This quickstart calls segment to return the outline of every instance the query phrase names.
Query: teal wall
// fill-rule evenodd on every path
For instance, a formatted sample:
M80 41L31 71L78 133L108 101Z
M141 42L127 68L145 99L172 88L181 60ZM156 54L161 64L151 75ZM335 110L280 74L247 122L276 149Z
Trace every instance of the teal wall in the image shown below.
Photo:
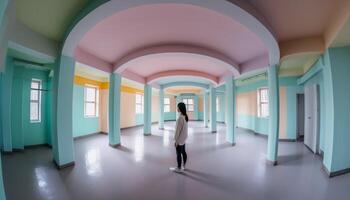
M164 115L164 120L167 121L176 120L176 112L165 112Z
M286 120L286 139L296 139L297 133L297 120L296 122L297 114L297 93L303 93L303 87L296 84L299 77L294 76L292 77L279 77L279 83L280 87L286 87ZM262 118L255 116L248 115L242 114L237 114L236 118L236 122L237 126L243 128L252 130L257 133L265 135L269 134L268 133L268 118ZM237 94L249 92L253 91L257 91L261 87L267 87L267 78L259 78L259 79L248 81L244 83L239 80L236 81L236 92Z
M95 133L100 132L99 125L99 117L90 117L86 118L84 115L84 87L80 85L74 85L73 92L73 137L77 137L91 134Z
M50 132L51 132L47 125L49 124L50 118L48 114L50 109L48 106L47 101L48 95L50 91L43 91L41 95L41 122L35 123L30 123L30 90L32 77L33 78L42 80L42 89L51 90L48 88L49 72L47 71L42 71L30 69L26 68L22 66L15 66L14 69L12 85L11 118L11 127L12 145L14 149L22 149L26 146L33 145L45 144L49 144Z
M334 128L333 143L331 151L332 151L332 156L331 171L336 171L345 169L350 167L350 155L349 157L350 149L350 105L349 107L350 99L350 46L346 47L338 48L333 48L329 49L329 56L333 86L334 119Z

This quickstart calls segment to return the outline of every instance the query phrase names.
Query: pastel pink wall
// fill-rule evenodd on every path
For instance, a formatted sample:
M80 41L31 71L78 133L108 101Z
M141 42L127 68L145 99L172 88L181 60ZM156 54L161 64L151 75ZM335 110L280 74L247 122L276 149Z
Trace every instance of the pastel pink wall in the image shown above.
M100 89L100 107L99 105L100 111L100 131L106 133L108 133L108 98L109 90L107 89Z

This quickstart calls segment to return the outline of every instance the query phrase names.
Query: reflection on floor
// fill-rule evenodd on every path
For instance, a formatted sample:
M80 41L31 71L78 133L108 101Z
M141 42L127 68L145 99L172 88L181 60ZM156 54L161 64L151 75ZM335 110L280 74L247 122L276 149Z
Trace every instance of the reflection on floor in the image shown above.
M144 137L142 133L142 127L122 130L122 147L115 149L108 146L108 137L104 135L97 135L77 140L75 144L76 163L74 167L59 171L53 166L51 150L43 147L3 156L3 164L5 187L8 200L53 199L61 200L70 199L124 199L133 200L148 199L152 200L179 199L200 199L204 200L245 199L253 200L258 199L280 200L313 199L321 200L334 199L338 200L349 199L350 193L350 174L328 179L321 169L321 161L319 157L314 155L301 143L281 142L279 149L279 165L275 167L265 164L266 139L239 129L237 136L237 144L234 148L225 142L225 129L224 125L218 125L218 134L211 134L208 129L202 128L202 122L190 122L190 128L187 149L189 157L188 170L185 174L176 174L169 171L169 166L175 165L175 152L172 141L174 122L167 122L164 131L158 131L157 126L153 126L153 135Z

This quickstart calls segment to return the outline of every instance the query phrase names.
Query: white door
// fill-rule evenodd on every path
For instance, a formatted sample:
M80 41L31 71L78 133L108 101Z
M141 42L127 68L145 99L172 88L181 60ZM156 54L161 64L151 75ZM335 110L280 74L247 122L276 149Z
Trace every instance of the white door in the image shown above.
M315 83L314 85L310 85L305 87L305 121L304 126L305 124L304 135L304 144L310 148L314 153L318 153L317 147L318 149L318 97L317 86Z

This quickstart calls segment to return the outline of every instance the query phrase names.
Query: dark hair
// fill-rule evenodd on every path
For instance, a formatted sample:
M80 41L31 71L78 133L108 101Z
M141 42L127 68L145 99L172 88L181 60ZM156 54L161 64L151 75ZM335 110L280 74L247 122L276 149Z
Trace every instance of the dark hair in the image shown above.
M182 115L186 116L185 117L186 122L188 122L188 116L186 110L186 106L183 102L179 102L177 106Z

